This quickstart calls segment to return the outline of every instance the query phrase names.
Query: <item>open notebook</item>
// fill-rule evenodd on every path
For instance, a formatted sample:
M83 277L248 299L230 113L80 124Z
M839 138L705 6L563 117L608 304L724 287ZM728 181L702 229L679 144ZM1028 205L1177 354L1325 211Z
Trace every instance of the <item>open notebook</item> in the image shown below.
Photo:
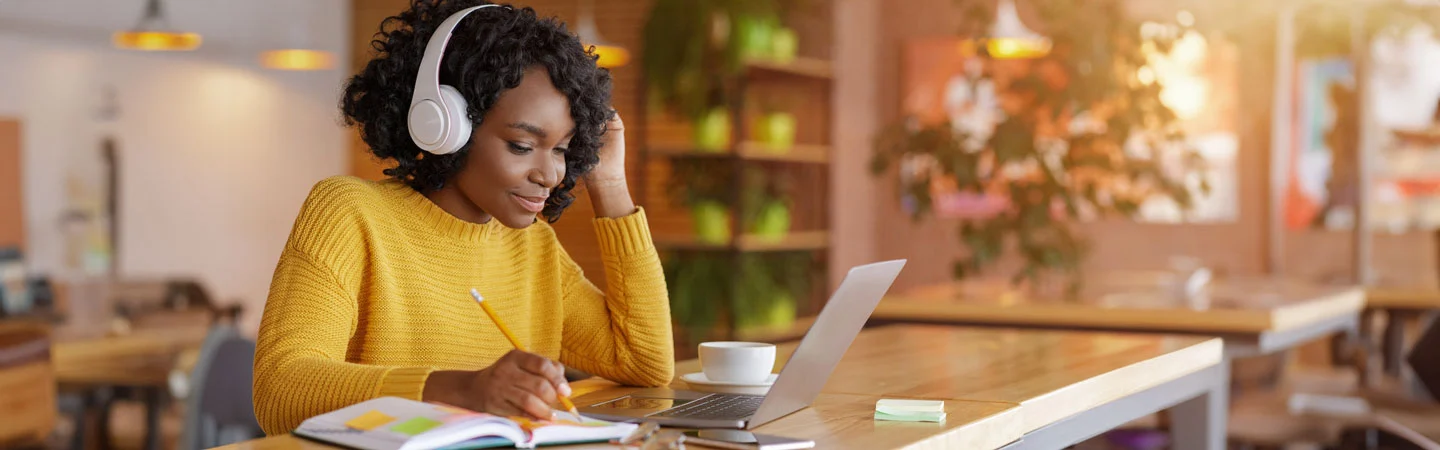
M560 411L553 420L536 422L520 418L509 418L474 412L449 406L391 397L380 397L307 419L293 433L298 436L352 448L367 450L421 450L442 449L449 450L503 447L532 448L537 446L589 442L601 442L626 436L636 428L635 424L607 422L577 417Z

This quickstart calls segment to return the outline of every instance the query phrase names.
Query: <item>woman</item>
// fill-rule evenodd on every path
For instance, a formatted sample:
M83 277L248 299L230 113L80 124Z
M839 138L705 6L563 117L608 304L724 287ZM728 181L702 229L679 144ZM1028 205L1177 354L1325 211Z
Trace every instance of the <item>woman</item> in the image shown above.
M570 395L560 363L623 383L653 387L669 382L673 374L673 353L667 295L662 272L643 211L634 205L625 182L623 124L610 105L610 76L559 21L538 18L530 8L486 7L465 15L452 34L439 65L439 82L459 90L474 130L457 153L426 153L412 139L406 118L426 42L445 18L482 2L475 0L416 0L408 10L386 20L374 43L376 57L346 85L342 108L348 124L356 126L375 156L396 164L379 183L341 176L319 182L304 204L276 270L260 328L255 366L255 412L268 434L288 432L306 418L382 395L445 403L495 414L548 418L557 395ZM594 222L604 260L607 290L598 290L564 251L550 226L573 201L572 189L583 179L597 216ZM468 292L474 287L533 354L516 351Z

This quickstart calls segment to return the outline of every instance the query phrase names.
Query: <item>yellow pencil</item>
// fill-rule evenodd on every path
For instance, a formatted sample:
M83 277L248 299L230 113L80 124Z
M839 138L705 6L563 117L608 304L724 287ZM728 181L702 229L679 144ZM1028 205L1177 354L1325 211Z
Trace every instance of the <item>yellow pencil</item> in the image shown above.
M520 342L500 319L490 306L484 302L483 298L477 289L472 288L470 292L472 296L505 336L517 350L523 351L527 351ZM569 398L557 392L557 396L561 404L572 414L579 418L578 411Z

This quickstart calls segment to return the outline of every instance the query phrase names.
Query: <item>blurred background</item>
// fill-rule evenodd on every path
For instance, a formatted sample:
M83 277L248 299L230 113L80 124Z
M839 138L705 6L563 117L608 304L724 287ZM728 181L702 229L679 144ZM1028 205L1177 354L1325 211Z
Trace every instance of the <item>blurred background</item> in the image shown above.
M694 343L714 339L780 341L800 337L850 266L891 258L910 259L892 293L944 283L996 286L1033 297L1078 302L1141 274L1271 277L1402 292L1440 308L1435 231L1440 220L1440 3L1418 1L982 0L540 0L517 2L567 22L614 73L614 105L627 120L631 190L649 217L664 258L677 332L677 357L694 357ZM342 83L371 57L369 42L383 19L407 7L406 0L0 0L0 346L0 442L49 447L188 448L215 442L194 410L210 400L248 409L248 381L207 392L208 374L250 370L245 357L213 356L227 343L253 341L277 257L310 186L328 176L384 177L354 132L341 126L337 105ZM605 282L586 196L555 225L566 248L597 285ZM1320 343L1286 356L1282 364L1335 365L1331 349Z

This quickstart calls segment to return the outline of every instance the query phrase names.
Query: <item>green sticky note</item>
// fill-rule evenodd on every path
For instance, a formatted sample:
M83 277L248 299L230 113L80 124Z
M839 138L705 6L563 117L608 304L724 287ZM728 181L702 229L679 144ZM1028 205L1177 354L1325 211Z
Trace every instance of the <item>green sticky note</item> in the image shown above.
M425 432L442 424L442 422L424 417L416 417L391 427L389 430L408 435L414 436Z
M898 411L909 412L924 412L939 413L944 412L944 401L920 400L892 399L881 399L876 402L876 410L894 413Z

